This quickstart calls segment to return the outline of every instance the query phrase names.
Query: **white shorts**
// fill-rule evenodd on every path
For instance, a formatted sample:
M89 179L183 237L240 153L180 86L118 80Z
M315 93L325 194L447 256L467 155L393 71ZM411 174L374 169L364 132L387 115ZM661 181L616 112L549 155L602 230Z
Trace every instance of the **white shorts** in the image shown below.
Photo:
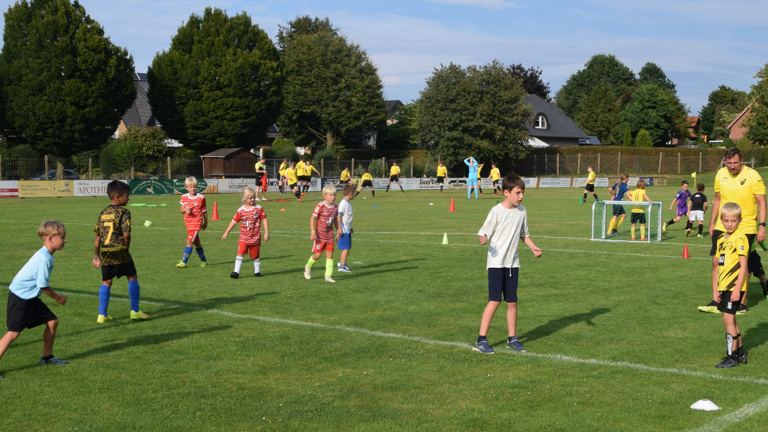
M690 211L690 219L689 219L691 222L696 221L704 221L704 212L705 211L701 210L692 211L694 210Z

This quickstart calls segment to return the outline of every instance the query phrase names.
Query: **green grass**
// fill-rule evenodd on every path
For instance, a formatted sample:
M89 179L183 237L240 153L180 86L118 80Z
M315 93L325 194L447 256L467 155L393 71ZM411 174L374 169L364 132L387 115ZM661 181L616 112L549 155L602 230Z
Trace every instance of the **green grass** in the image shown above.
M129 322L126 280L120 278L113 285L109 324L96 325L100 271L91 267L94 223L107 198L7 199L0 203L0 285L5 286L40 245L35 230L43 219L58 218L68 226L68 246L57 254L51 285L69 298L63 307L43 298L61 319L54 354L71 362L67 367L38 367L43 329L26 330L0 361L3 430L404 430L669 431L707 427L711 430L762 430L768 418L764 405L768 381L764 360L768 355L768 309L756 281L752 283L748 314L738 318L750 364L730 370L714 369L724 352L724 330L720 316L700 313L695 307L707 303L711 293L709 239L685 238L682 224L672 226L661 244L589 242L590 205L577 205L580 189L528 189L525 200L532 238L544 253L538 260L521 244L518 336L529 352L518 355L503 349L507 328L502 305L488 335L498 354L489 357L470 350L487 298L485 262L487 248L479 245L475 234L498 197L487 194L467 202L465 192L379 192L374 200L366 190L353 203L355 232L349 274L334 273L337 284L324 283L322 258L308 282L301 275L310 251L308 219L321 194L309 193L304 202L265 202L272 238L262 246L262 279L250 277L251 261L246 258L240 280L231 280L237 236L219 240L239 202L238 195L208 195L209 212L217 201L221 221L212 221L201 237L211 266L201 270L194 254L189 269L174 268L183 251L185 234L177 196L131 196L131 202L159 205L131 207L134 227L132 249L142 291L142 309L152 317L147 322ZM664 201L664 221L673 216L667 209L678 187L649 188L650 197ZM706 397L724 409L716 412L693 411L688 406ZM751 403L752 414L723 419ZM704 178L710 202L714 197L711 175ZM691 259L681 259L684 244L689 246ZM451 195L455 198L457 212L448 212ZM446 232L450 245L440 244Z

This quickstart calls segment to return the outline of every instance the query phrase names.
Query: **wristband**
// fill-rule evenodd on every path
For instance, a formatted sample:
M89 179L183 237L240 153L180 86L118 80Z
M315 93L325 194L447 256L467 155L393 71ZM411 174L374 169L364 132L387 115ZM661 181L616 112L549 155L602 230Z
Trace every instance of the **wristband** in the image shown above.
M764 227L766 227L766 222L761 222L763 223L759 223L758 225Z

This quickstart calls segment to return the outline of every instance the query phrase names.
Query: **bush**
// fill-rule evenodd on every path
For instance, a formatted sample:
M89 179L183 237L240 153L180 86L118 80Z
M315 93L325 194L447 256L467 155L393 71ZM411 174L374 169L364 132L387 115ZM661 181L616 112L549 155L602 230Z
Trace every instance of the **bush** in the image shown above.
M292 140L283 138L279 138L274 140L271 148L274 158L279 159L287 158L289 161L293 160L296 155L296 149L294 144Z
M649 132L645 129L641 129L638 133L635 140L635 147L652 147L653 143Z
M317 161L322 160L337 160L337 147L333 146L329 147L316 151L313 155L313 159Z
M131 163L133 162L135 170L142 170L146 163L146 156L142 150L132 141L123 138L114 140L105 147L101 152L100 165L101 170L104 175L110 177L129 172L131 167Z

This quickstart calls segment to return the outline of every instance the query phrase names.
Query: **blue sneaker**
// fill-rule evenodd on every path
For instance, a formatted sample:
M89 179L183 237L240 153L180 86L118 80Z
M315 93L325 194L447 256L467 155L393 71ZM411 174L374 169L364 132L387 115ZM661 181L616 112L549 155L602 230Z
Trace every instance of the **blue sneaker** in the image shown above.
M527 351L525 349L519 341L517 337L514 337L510 339L509 338L505 348L512 349L516 351L523 352Z
M487 339L484 339L476 343L473 346L473 350L476 351L480 352L484 354L494 354L494 350L489 346Z
M65 365L69 363L70 362L61 360L55 356L53 356L49 359L45 359L41 357L39 363L41 366L50 365L58 365L56 366Z
M339 272L343 272L350 273L351 271L346 264L339 266L338 269Z

